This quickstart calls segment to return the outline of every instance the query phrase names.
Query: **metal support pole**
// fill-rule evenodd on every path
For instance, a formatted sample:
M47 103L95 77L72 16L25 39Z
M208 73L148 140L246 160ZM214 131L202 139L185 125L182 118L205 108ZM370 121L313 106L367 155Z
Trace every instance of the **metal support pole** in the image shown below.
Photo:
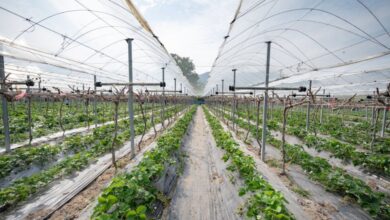
M218 99L216 99L215 102L215 108L216 106L215 110L216 116L220 116L220 109L219 111L220 107L220 103ZM216 93L214 94L218 95L219 93L219 86L220 85L216 84Z
M311 101L309 100L307 107L306 122L306 131L309 131L310 123L310 113L311 105ZM309 88L308 92L311 91L312 84L312 80L309 80Z
M41 90L41 77L39 77L38 86L38 91L40 94Z
M135 137L134 120L133 98L133 86L129 86L128 99L128 106L130 125L130 131L131 151L131 158L134 158L135 156L135 148L134 141ZM126 40L128 44L128 54L129 72L129 83L133 83L133 72L132 53L132 43L133 39L129 38L130 39L126 39Z
M382 126L381 133L381 137L384 137L385 132L386 128L387 112L387 108L386 106L383 110L383 115Z
M274 100L275 96L274 98L274 93L272 93L272 97L271 106L270 117L272 121L273 117L273 112L274 104Z
M174 78L174 91L176 97L176 78Z
M224 105L224 99L221 99L221 111L222 109L221 113L222 119L225 120L224 117L225 112ZM224 92L224 81L222 78L221 83L221 91L223 95Z
M41 78L39 75L38 87L38 91L40 94L42 90L41 89ZM39 107L41 111L42 109L42 97L37 98L39 99Z
M95 128L97 128L97 108L96 93L96 76L95 74L93 78L94 82L94 95L93 106L94 116Z
M165 87L163 87L162 96L162 110L160 116L161 114L161 118L163 127L165 127L164 121L165 123ZM162 81L164 84L165 80L165 67L160 68L162 69Z
M165 83L165 67L162 67L162 82ZM163 95L166 95L164 94L165 88L164 86L162 90L163 90Z
M3 95L1 95L2 103L2 116L4 131L4 135L5 135L4 139L4 143L6 151L6 152L10 152L11 151L10 146L10 136L9 123L8 108L8 104L5 96ZM5 77L5 73L4 58L1 54L0 57L0 81L3 81ZM6 89L5 83L4 85L2 82L1 86L1 90L5 91Z
M321 99L320 114L320 124L322 124L323 118L323 102L324 98ZM325 95L325 88L323 91L323 95Z
M216 105L215 103L216 107L216 110L220 109L219 108L219 103L217 99L216 101ZM218 84L216 84L216 93L217 95L219 91ZM219 115L219 111L217 111L216 114Z
M31 107L31 97L29 97L27 98L28 106L27 113L28 119L29 135L29 142L30 146L33 138L32 133L32 124L31 109L32 105ZM27 86L27 91L26 89L27 94L30 94L30 86ZM27 81L31 80L30 79L30 77L28 74L27 76Z
M176 118L178 111L177 110L177 106L176 93L177 89L176 88L176 78L174 78L174 100L173 105L174 103L175 118Z
M235 129L235 111L236 103L235 105L236 99L236 95L234 90L233 92L233 96L232 111L232 126L234 131ZM232 72L233 70L233 85L235 88L236 84L236 73L237 69L233 69Z
M264 102L263 111L262 130L262 144L260 154L261 152L261 160L264 161L265 161L265 152L266 146L265 148L266 143L267 127L267 119L268 99L268 90L265 90L264 93ZM267 56L266 67L265 84L265 88L268 88L269 82L269 78L270 58L270 54L271 42L269 41L265 43L267 43Z

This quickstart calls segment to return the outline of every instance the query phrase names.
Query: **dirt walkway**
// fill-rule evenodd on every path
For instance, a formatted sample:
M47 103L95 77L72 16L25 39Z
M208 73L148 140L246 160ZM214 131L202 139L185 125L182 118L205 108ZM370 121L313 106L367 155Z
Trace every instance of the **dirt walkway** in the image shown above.
M184 150L187 156L185 160L185 166L183 174L179 179L168 213L167 219L242 219L239 213L239 209L245 201L238 194L239 182L232 183L232 174L226 170L226 164L221 160L223 153L217 148L205 118L203 110L199 107L195 116L195 120L190 130L190 136L184 145Z

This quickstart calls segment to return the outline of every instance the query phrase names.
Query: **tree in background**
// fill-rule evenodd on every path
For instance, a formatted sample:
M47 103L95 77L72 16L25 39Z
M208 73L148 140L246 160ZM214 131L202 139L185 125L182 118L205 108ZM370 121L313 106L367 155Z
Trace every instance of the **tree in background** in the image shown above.
M182 71L184 75L195 89L199 89L199 85L200 86L198 82L199 78L198 74L195 71L195 66L192 60L188 57L182 57L176 54L171 54L171 55L175 60L178 65Z

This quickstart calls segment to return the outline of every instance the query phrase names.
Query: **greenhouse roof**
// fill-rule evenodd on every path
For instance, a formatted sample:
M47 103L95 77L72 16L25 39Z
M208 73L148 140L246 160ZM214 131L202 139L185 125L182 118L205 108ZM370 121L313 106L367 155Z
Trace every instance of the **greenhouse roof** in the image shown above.
M264 86L267 54L266 42L271 40L270 67L270 86L308 86L308 80L312 80L314 88L322 88L336 95L361 94L370 94L377 88L384 89L390 80L390 49L390 13L389 15L390 5L386 0L377 1L347 0L342 1L334 0L291 0L287 1L271 0L242 0L231 23L211 70L211 76L204 92L205 95L217 84L221 84L221 80L225 79L225 85L232 85L233 76L232 69L237 69L237 86Z
M267 52L265 42L271 41L270 65L270 86L307 86L310 79L314 88L321 88L336 95L369 94L376 88L383 89L389 82L390 24L389 3L385 0L376 1L348 0L343 1L333 0L292 0L288 1L270 0L241 0L227 32L211 69L210 78L202 94L206 94L217 84L225 79L225 91L232 82L232 69L237 69L237 86L264 86ZM133 54L134 82L161 82L161 68L165 66L168 89L173 89L173 78L195 93L190 84L164 46L130 0L98 0L48 1L38 0L36 1L7 1L0 3L2 23L0 39L1 43L0 52L5 58L6 74L10 74L9 79L25 79L27 75L36 80L41 79L43 86L66 89L70 86L90 88L93 84L93 75L97 75L98 81L113 82L128 81L128 48L125 39L133 38Z
M97 81L110 82L128 82L128 46L125 39L130 38L134 39L133 44L133 66L134 74L133 78L135 82L162 82L162 67L165 67L165 79L168 89L173 87L173 78L177 78L177 82L182 84L188 89L192 90L192 88L173 59L135 7L131 1L113 0L54 1L39 0L35 1L3 1L0 5L0 19L7 22L1 22L0 47L0 52L5 58L5 72L10 75L8 79L25 79L27 75L36 80L40 78L42 86L55 87L66 89L70 86L93 88L93 75L97 76Z

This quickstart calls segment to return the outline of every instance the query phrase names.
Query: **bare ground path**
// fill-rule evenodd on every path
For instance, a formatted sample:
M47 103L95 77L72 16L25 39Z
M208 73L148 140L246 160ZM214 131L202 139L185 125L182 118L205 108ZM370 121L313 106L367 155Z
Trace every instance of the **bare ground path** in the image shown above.
M222 151L217 148L205 118L203 110L200 106L196 113L194 122L189 132L190 136L184 144L184 152L186 153L185 166L182 176L180 177L167 214L167 219L222 219L226 220L231 219L244 219L239 213L239 208L244 204L244 198L238 197L239 182L231 181L232 177L230 172L226 170L226 165L221 159L223 155Z

